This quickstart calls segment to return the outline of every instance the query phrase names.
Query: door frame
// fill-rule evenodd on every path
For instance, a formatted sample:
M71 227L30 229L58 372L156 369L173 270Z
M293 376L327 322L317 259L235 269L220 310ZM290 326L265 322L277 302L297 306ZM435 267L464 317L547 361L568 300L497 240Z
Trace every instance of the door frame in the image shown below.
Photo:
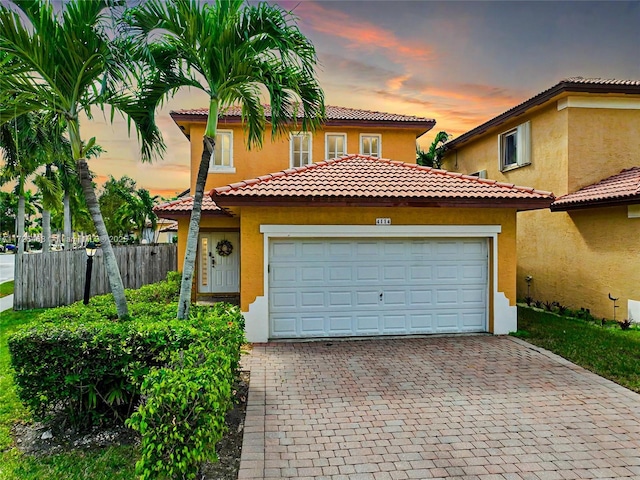
M241 279L240 274L241 265L240 244L240 231L236 229L207 229L203 230L200 230L198 239L197 254L197 268L195 278L196 276L196 290L198 295L214 295L219 294L223 295L240 294L240 288ZM201 277L203 265L201 255L201 237L205 235L209 236L217 234L223 234L225 233L230 233L237 234L238 238L237 245L234 245L234 250L238 255L237 269L238 281L238 287L237 291L231 292L225 292L205 291L201 290ZM211 245L209 248L213 248Z
M501 225L373 225L284 225L262 224L259 231L263 234L263 256L264 260L263 295L257 297L244 314L247 326L247 339L252 342L266 342L269 338L269 261L269 246L271 238L365 238L369 237L386 238L396 237L401 238L486 238L489 242L489 275L488 290L490 298L487 304L487 321L489 325L493 318L493 334L507 334L517 328L517 307L511 305L504 293L498 290L498 236L502 230Z

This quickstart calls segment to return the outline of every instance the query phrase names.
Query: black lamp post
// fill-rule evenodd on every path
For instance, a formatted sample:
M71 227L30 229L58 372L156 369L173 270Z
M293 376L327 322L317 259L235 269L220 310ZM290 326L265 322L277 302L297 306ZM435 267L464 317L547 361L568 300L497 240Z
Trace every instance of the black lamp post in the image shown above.
M84 299L83 302L86 306L89 302L90 294L90 287L92 270L93 260L97 250L97 245L93 242L88 242L85 248L87 256L86 276L85 281Z

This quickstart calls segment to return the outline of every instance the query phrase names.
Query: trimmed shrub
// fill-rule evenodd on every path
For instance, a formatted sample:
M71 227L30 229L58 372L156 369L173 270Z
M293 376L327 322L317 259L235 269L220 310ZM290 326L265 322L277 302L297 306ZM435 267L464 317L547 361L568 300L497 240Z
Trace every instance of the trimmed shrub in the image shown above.
M31 409L36 419L45 419L52 413L62 414L68 423L78 429L100 424L121 423L131 413L139 398L140 384L151 367L162 365L168 358L171 352L187 348L197 339L208 335L207 328L201 328L198 322L133 320L126 322L97 321L89 323L68 322L46 323L18 332L9 339L9 346L18 394L23 403Z
M173 353L201 344L214 345L229 361L229 367L235 375L239 362L240 346L244 341L244 323L238 307L218 303L214 307L192 306L189 321L174 320L178 303L166 303L176 299L179 288L179 276L170 274L168 281L127 292L130 302L130 310L137 318L119 322L110 320L115 317L115 308L111 295L95 297L87 307L81 303L49 310L40 317L41 323L18 332L9 338L9 349L19 398L33 413L36 419L45 420L54 415L61 415L63 422L77 429L87 428L94 425L122 424L139 402L143 380L152 369L165 366Z
M153 369L146 377L142 386L144 402L125 423L141 433L141 458L136 464L136 472L143 480L159 478L195 478L202 462L216 459L215 445L225 434L225 414L232 405L232 386L235 378L234 365L238 365L240 348L244 338L239 323L230 321L226 326L218 325L216 330L227 331L216 340L211 339L195 344L187 350L173 353L170 367Z

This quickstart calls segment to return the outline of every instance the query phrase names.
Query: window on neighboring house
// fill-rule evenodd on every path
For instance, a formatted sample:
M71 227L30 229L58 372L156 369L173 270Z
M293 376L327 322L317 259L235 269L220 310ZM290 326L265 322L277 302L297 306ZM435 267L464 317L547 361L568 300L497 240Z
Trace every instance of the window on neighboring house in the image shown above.
M381 135L377 134L360 134L360 154L367 155L375 157L381 157Z
M527 122L499 135L499 150L500 170L504 171L530 164L531 160L530 122Z
M290 142L290 163L291 167L298 167L310 164L312 162L311 143L311 133L300 133L298 134L292 134Z
M233 170L233 131L218 131L216 135L216 140L214 154L212 157L210 165L210 171L229 171Z
M326 158L328 159L340 157L346 154L347 134L328 133L325 135L326 145Z

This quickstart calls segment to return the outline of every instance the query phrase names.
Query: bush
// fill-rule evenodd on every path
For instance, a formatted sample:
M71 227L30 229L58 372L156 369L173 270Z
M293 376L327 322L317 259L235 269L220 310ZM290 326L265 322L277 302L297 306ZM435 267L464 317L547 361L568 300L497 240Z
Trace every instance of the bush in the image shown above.
M225 326L218 325L217 329L225 329L229 332L217 340L209 339L194 345L186 351L173 353L170 367L153 369L143 382L142 389L144 402L127 422L130 427L139 431L142 436L140 460L136 464L136 473L143 479L166 478L195 478L201 463L208 459L216 459L215 445L223 437L225 430L225 414L232 405L232 387L235 377L234 365L238 364L243 335L238 323L230 322Z
M40 317L41 323L16 333L9 340L9 350L19 397L32 411L36 419L46 419L55 414L62 415L65 423L78 429L99 425L121 424L132 412L139 401L142 382L151 369L164 367L174 353L205 342L214 342L222 354L229 358L231 372L236 372L239 360L239 346L244 340L244 323L238 308L220 303L212 307L192 306L189 321L175 320L178 303L165 303L176 298L180 283L170 275L167 281L144 287L136 291L126 291L130 301L130 310L137 318L115 323L115 308L111 295L96 296L87 307L81 303L49 310Z
M152 321L145 319L126 322L113 322L97 321L90 323L67 322L45 323L17 333L8 340L19 398L31 409L37 419L45 419L52 413L62 414L66 422L79 430L94 425L120 423L129 416L139 398L140 384L151 367L162 365L168 359L170 352L187 348L198 338L206 335L206 330L199 328L198 322L170 321Z

